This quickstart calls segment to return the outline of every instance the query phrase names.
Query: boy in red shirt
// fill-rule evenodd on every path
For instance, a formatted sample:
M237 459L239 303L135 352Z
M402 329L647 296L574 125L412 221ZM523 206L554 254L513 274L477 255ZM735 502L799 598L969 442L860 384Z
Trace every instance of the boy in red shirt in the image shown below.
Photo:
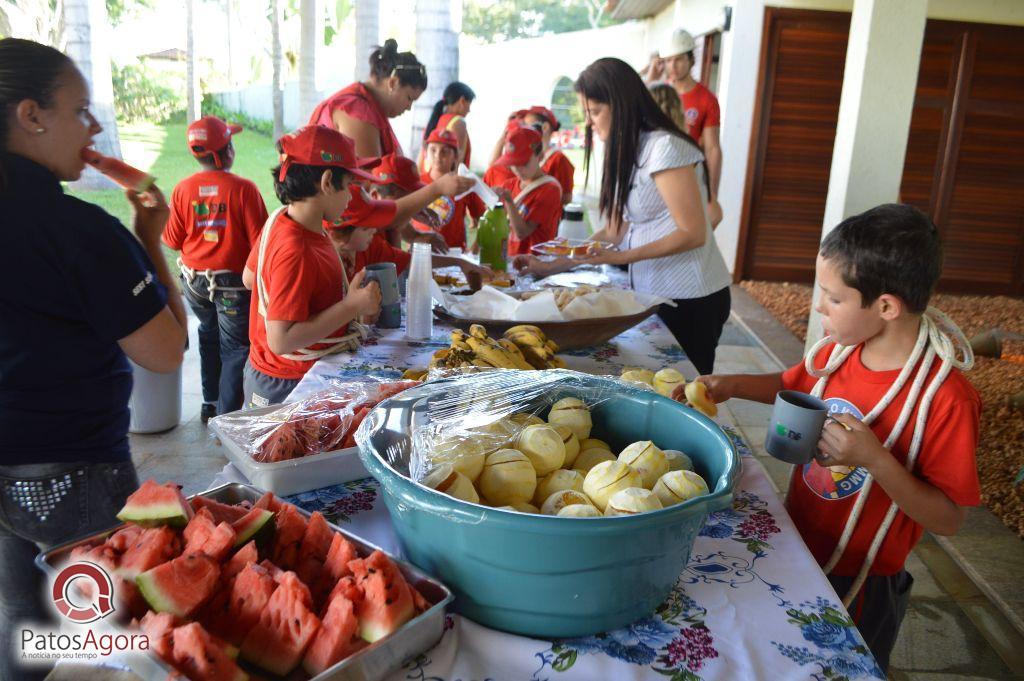
M509 167L515 176L494 190L501 197L509 218L510 232L508 247L509 256L529 253L533 245L549 241L555 237L562 210L562 189L557 180L542 171L541 162L543 149L540 132L532 127L516 127L508 133L503 153L494 164Z
M542 158L542 169L544 173L553 177L558 181L562 189L562 205L568 204L572 199L574 180L575 167L565 154L551 144L551 139L554 132L560 130L560 124L553 112L548 108L541 106L533 106L528 109L518 112L520 120L527 126L540 126L544 154Z
M818 458L794 472L786 503L799 532L846 604L883 671L888 668L889 656L906 609L913 580L904 568L905 560L924 530L943 535L955 534L964 521L967 507L981 503L975 459L981 404L977 392L958 369L973 366L973 355L959 330L940 312L928 309L928 301L941 271L942 255L937 229L925 215L909 206L888 203L841 222L823 241L815 269L821 290L817 303L826 337L810 352L806 361L780 374L700 376L715 403L735 397L771 403L780 389L792 389L821 395L831 412L818 445ZM950 339L951 353L929 342L929 331ZM905 407L911 417L901 431L895 427ZM940 354L932 363L924 352L928 344ZM914 390L914 377L926 371L923 384ZM861 495L867 495L862 511L853 510ZM841 540L848 525L853 526L848 541ZM870 547L876 539L881 542L877 555ZM911 370L900 380L904 367Z
M376 281L363 286L364 271L348 277L324 229L324 222L339 221L350 200L349 184L355 180L372 181L374 177L360 168L366 163L356 158L353 141L341 133L323 126L307 126L278 140L281 163L275 170L275 192L283 204L270 218L248 260L244 274L245 285L253 291L250 324L251 349L244 376L245 403L252 408L281 403L319 357L357 349L360 327L350 328L360 317L374 320L380 311L381 293Z
M185 297L200 323L198 330L203 400L201 419L204 424L210 417L242 408L242 375L249 348L248 332L250 293L242 284L242 273L246 260L267 218L267 209L255 184L230 172L235 155L231 137L243 130L240 126L228 124L216 117L206 116L192 123L187 130L187 144L203 170L179 182L172 192L169 217L162 239L169 248L180 252L179 262Z
M427 207L437 216L438 224L432 228L442 235L448 247L466 249L466 216L468 212L473 228L487 208L477 194L471 193L457 200L452 196L441 196ZM436 129L431 132L426 141L426 165L430 170L421 174L421 181L426 184L430 183L455 169L458 151L458 140L452 131ZM414 225L420 232L429 232L432 226L414 220Z

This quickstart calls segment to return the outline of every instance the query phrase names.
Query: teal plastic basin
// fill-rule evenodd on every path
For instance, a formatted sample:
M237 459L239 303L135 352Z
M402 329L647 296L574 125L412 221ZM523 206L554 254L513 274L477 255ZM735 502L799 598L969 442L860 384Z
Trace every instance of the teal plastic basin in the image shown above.
M710 513L730 506L741 463L733 443L712 420L681 404L652 392L628 387L614 379L561 372L513 372L509 380L524 381L544 373L556 376L536 390L523 383L509 385L511 398L497 399L479 382L494 381L494 372L475 376L491 376L474 384L474 376L423 384L382 403L367 417L357 437L364 466L381 484L383 497L408 560L439 578L455 593L455 610L488 627L534 637L578 637L617 628L651 614L668 595L689 558L694 539ZM571 394L593 404L594 436L607 441L616 452L635 441L651 439L660 447L685 451L709 486L710 494L663 510L634 516L602 518L564 518L508 512L458 500L421 485L407 477L412 448L409 431L417 410L439 415L447 423L466 419L458 410L470 402L487 404L491 410L518 411L528 408L544 417L551 402Z

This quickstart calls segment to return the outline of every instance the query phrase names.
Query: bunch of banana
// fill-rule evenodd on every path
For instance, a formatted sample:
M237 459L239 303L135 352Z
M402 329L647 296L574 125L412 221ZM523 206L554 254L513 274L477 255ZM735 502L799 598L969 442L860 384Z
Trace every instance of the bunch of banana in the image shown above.
M552 340L548 339L540 328L532 325L518 325L510 328L505 332L503 340L509 342L514 345L529 364L536 369L565 368L565 361L555 355L559 348Z
M527 361L518 347L507 339L493 339L488 336L485 327L474 323L467 333L459 329L452 330L450 347L437 351L430 362L430 367L464 368L473 367L530 370L534 368Z

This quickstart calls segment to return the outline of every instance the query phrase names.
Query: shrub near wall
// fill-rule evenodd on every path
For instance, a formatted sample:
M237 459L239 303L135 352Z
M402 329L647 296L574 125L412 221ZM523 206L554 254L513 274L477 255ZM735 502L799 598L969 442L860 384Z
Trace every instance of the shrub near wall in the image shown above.
M156 74L141 64L129 64L122 66L112 63L112 76L115 98L115 111L118 121L128 123L145 122L162 123L183 115L186 107L183 87L173 87L174 77L170 74Z
M253 118L243 113L226 109L209 94L204 94L201 106L202 114L216 116L224 121L241 125L247 130L268 137L273 137L273 125L272 121L261 119Z

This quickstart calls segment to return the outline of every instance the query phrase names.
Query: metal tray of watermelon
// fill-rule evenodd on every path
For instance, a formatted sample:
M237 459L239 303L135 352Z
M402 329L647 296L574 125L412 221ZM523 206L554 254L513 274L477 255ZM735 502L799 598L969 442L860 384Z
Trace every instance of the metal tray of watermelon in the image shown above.
M224 446L228 460L257 488L285 496L368 477L368 473L360 460L357 447L324 452L280 462L261 463L254 460L248 450L249 443L238 440L220 428L218 420L214 419L208 424ZM246 416L257 416L280 409L280 405L245 410Z
M385 551L384 552L401 570L406 579L432 606L391 634L342 660L308 681L368 681L382 678L400 668L403 663L434 646L443 637L446 607L455 599L450 590L442 583L411 564ZM55 575L58 567L63 565L74 548L103 539L125 525L120 525L59 545L39 554L36 559L37 566L48 574ZM262 491L241 483L229 483L191 497L200 496L226 504L235 504L245 501L256 502L262 495ZM171 670L154 656L137 657L118 660L145 681L165 681ZM328 523L333 530L342 534L354 544L360 557L365 557L374 551L383 549L348 532L332 523ZM307 520L311 514L300 507L295 507ZM279 678L262 672L260 678ZM305 677L292 674L288 679Z

